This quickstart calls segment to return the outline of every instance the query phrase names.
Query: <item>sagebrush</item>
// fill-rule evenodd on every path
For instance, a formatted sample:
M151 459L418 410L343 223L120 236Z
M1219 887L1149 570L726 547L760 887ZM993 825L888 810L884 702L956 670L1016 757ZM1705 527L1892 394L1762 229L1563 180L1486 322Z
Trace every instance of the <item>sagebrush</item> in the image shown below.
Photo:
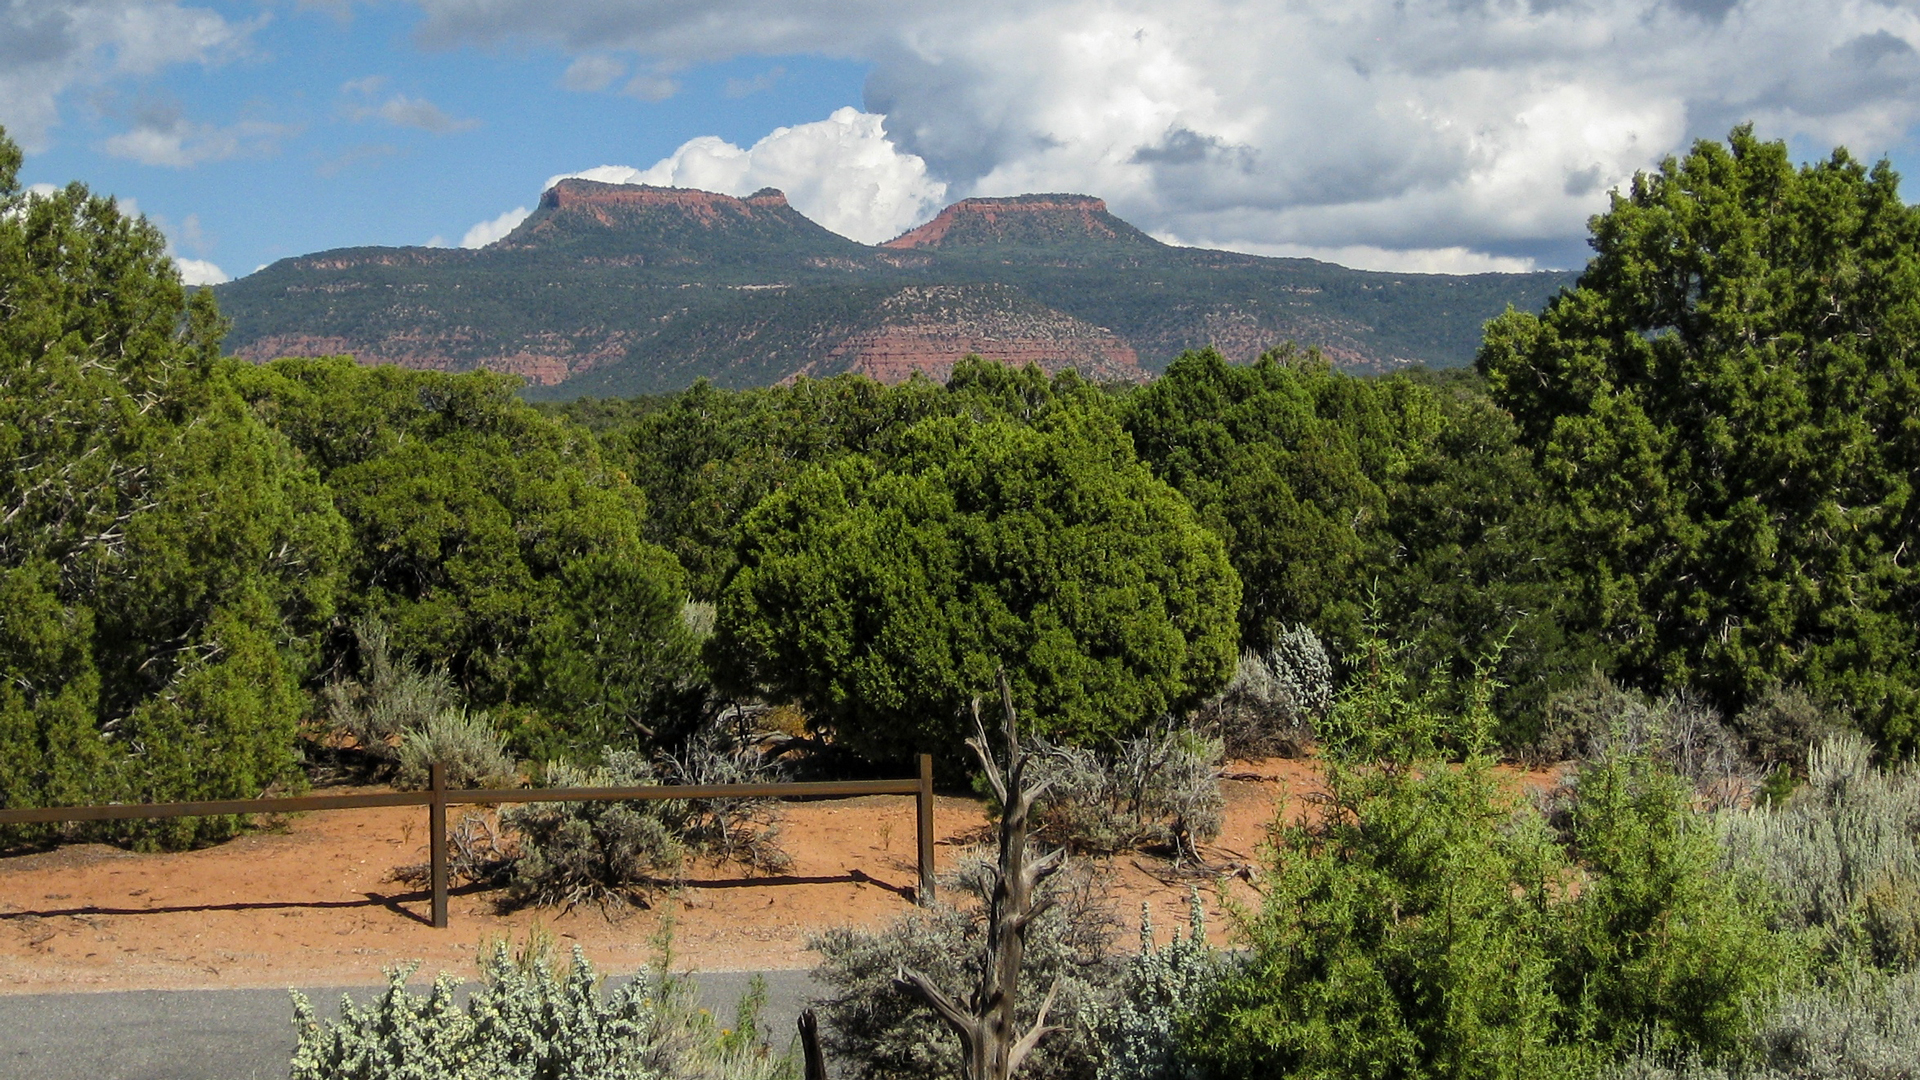
M1166 946L1156 945L1149 906L1142 905L1139 951L1129 958L1111 994L1094 997L1083 1007L1079 1021L1091 1031L1100 1054L1096 1080L1201 1080L1205 1072L1182 1050L1179 1027L1182 1019L1203 1004L1226 970L1227 958L1206 942L1204 907L1197 891L1191 895L1188 934L1175 933Z
M1831 959L1856 957L1885 967L1920 964L1920 774L1909 764L1882 770L1873 764L1871 744L1861 735L1850 733L1830 737L1810 756L1808 781L1783 808L1737 811L1721 817L1722 840L1734 864L1754 869L1766 882L1773 900L1773 916L1780 928L1810 936L1813 947Z
M651 891L676 879L689 852L742 861L757 869L783 869L788 860L777 839L777 802L770 799L665 799L528 804L503 810L500 823L516 837L518 852L508 876L508 904L570 907L591 902L607 907L644 900ZM748 748L727 746L716 736L702 736L666 761L664 774L640 751L606 749L600 766L588 771L560 761L547 767L546 784L553 787L638 787L663 783L698 784L765 782L778 778L778 768Z
M1198 858L1197 844L1213 841L1223 825L1224 804L1218 787L1218 767L1222 758L1221 741L1192 730L1169 725L1105 751L1033 740L1032 776L1047 788L1034 813L1035 837L1079 852L1106 854L1142 847L1161 848L1177 859Z
M424 727L439 716L459 708L459 696L444 670L418 666L394 654L389 628L377 618L356 618L351 625L357 657L357 676L336 678L327 682L320 692L325 716L334 733L351 738L360 750L383 762L395 762L405 733Z
M1307 626L1297 624L1280 629L1266 652L1242 651L1235 675L1224 690L1201 706L1195 717L1218 734L1227 757L1243 759L1276 755L1292 757L1302 754L1314 739L1314 722L1326 714L1333 704L1335 680L1332 658L1318 636Z
M969 897L960 905L940 903L907 914L877 932L842 925L810 936L808 945L823 956L813 975L829 992L815 1004L823 1024L823 1043L846 1080L917 1080L957 1076L960 1050L957 1038L920 1000L896 988L895 977L904 966L949 987L979 985L985 920L983 890L988 879L986 856L974 852L953 875L942 878L940 895ZM1023 985L1043 989L1023 997L1018 1018L1022 1028L1031 1024L1046 987L1057 987L1050 1016L1072 1018L1110 990L1118 971L1109 950L1115 925L1098 882L1085 866L1076 865L1041 886L1053 903L1030 926L1021 967ZM1021 1072L1031 1080L1094 1080L1102 1055L1094 1037L1084 1025L1069 1023L1067 1029L1043 1039Z
M406 988L414 966L389 968L387 990L363 1007L343 995L339 1020L321 1021L304 995L292 993L298 1041L290 1066L290 1080L797 1080L792 1058L770 1050L758 1019L765 989L758 986L740 1001L733 1025L724 1029L697 1001L691 979L671 973L664 948L657 963L617 990L603 994L600 979L577 946L568 965L556 966L549 950L537 947L516 952L499 940L481 959L481 984L460 1006L458 979L443 973L424 995Z

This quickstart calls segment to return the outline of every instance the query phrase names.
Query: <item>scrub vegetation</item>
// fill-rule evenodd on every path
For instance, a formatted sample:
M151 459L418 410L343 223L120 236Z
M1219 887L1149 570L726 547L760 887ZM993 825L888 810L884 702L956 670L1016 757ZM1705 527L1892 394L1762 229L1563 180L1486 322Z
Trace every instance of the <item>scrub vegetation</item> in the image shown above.
M249 797L344 780L418 784L436 759L463 785L598 784L896 774L922 752L993 787L1002 837L929 906L882 930L823 933L821 1041L843 1075L1101 1078L1817 1078L1909 1076L1920 1040L1920 408L1920 219L1889 168L1835 153L1805 166L1743 127L1633 180L1592 223L1594 260L1542 308L1493 318L1472 369L1348 376L1313 351L1281 345L1250 365L1192 351L1137 388L966 361L946 384L835 379L535 406L510 377L363 367L346 357L245 364L225 355L213 295L182 288L158 230L77 184L44 196L20 189L17 150L0 136L0 800L7 806ZM716 1029L663 973L607 995L583 962L495 951L472 998L391 990L330 1026L304 1012L294 1076L765 1077L799 1073L753 1017ZM518 808L462 863L516 904L644 903L693 853L779 868L777 824L765 803L713 800ZM1115 852L1203 875L1228 757L1311 754L1325 793L1310 815L1276 825L1224 950L1199 931L1117 953L1096 871ZM150 848L219 843L244 821L182 819L10 829L13 850L87 838ZM1007 723L1006 760L966 749L985 699ZM1502 777L1501 762L1559 771L1537 797Z

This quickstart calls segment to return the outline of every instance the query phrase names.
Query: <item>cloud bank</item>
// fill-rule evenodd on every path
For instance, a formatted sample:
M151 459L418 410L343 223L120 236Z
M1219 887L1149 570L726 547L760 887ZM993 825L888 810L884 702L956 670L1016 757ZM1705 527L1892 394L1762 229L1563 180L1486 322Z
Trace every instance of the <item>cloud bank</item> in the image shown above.
M418 0L427 17L420 35L435 44L545 41L592 60L575 81L588 86L622 53L638 64L694 63L752 54L813 53L871 61L865 108L899 160L926 168L918 191L946 183L951 196L1070 190L1103 195L1120 214L1161 236L1259 250L1377 252L1413 265L1575 263L1584 256L1585 217L1604 208L1606 191L1699 137L1722 138L1734 123L1752 119L1763 137L1797 137L1818 148L1844 143L1867 157L1904 142L1920 116L1920 12L1898 0L986 0L966 6L920 0L687 0ZM675 154L672 175L732 175L746 151L698 139Z
M889 138L881 116L844 107L822 121L777 129L747 149L711 136L689 140L669 156L644 169L610 165L551 177L546 187L568 176L614 183L696 188L739 196L770 186L784 191L794 208L828 229L865 243L884 242L928 218L943 205L947 185L929 177L925 161L902 151Z

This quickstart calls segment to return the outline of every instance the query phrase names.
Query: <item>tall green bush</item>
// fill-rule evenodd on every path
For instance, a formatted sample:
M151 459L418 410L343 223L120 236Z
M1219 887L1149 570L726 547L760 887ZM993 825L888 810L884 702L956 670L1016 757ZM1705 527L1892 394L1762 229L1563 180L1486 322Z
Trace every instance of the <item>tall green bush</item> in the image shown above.
M44 196L23 193L17 184L18 150L0 131L0 423L0 802L10 805L248 797L297 776L293 732L306 704L299 685L314 661L312 642L339 597L346 532L318 478L285 439L255 419L234 387L236 369L217 352L224 326L209 294L184 290L158 230L77 184ZM84 827L86 834L180 845L229 834L236 823L219 818Z
M1492 723L1485 682L1467 692L1468 714L1453 719L1395 672L1383 644L1372 639L1330 720L1324 797L1307 819L1278 829L1260 908L1242 926L1249 953L1183 1021L1182 1052L1221 1077L1572 1077L1643 1046L1724 1057L1746 1036L1746 1007L1774 986L1781 950L1739 877L1722 872L1711 822L1691 808L1691 786L1661 769L1645 752L1618 754L1581 772L1565 836L1496 776L1485 750ZM1447 746L1464 753L1461 764L1447 764L1436 753Z
M1279 628L1299 622L1344 647L1356 640L1364 611L1358 599L1382 561L1380 545L1387 516L1387 493L1435 433L1440 418L1428 392L1407 382L1365 380L1338 373L1318 353L1302 353L1289 346L1269 353L1252 366L1233 366L1213 350L1183 355L1160 378L1122 402L1123 419L1143 461L1193 505L1207 527L1221 537L1244 587L1236 621L1242 647L1264 652Z

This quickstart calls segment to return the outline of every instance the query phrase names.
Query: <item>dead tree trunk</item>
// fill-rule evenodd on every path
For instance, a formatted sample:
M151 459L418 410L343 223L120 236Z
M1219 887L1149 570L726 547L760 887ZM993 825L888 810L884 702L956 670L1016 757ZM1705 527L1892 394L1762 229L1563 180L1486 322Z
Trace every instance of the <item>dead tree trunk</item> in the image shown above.
M920 996L957 1034L963 1047L962 1080L1008 1080L1044 1036L1061 1028L1045 1023L1057 987L1049 989L1032 1026L1024 1033L1017 1032L1016 1008L1020 973L1027 933L1032 924L1051 904L1051 899L1034 900L1035 887L1061 867L1061 850L1030 859L1027 840L1029 813L1046 785L1027 786L1024 778L1029 758L1019 744L1010 688L1003 670L998 677L1006 750L1006 766L1004 772L992 753L976 699L972 709L977 734L967 742L980 758L989 783L1003 808L999 826L999 853L990 896L983 970L979 984L965 1009L921 973L901 967L895 985Z

